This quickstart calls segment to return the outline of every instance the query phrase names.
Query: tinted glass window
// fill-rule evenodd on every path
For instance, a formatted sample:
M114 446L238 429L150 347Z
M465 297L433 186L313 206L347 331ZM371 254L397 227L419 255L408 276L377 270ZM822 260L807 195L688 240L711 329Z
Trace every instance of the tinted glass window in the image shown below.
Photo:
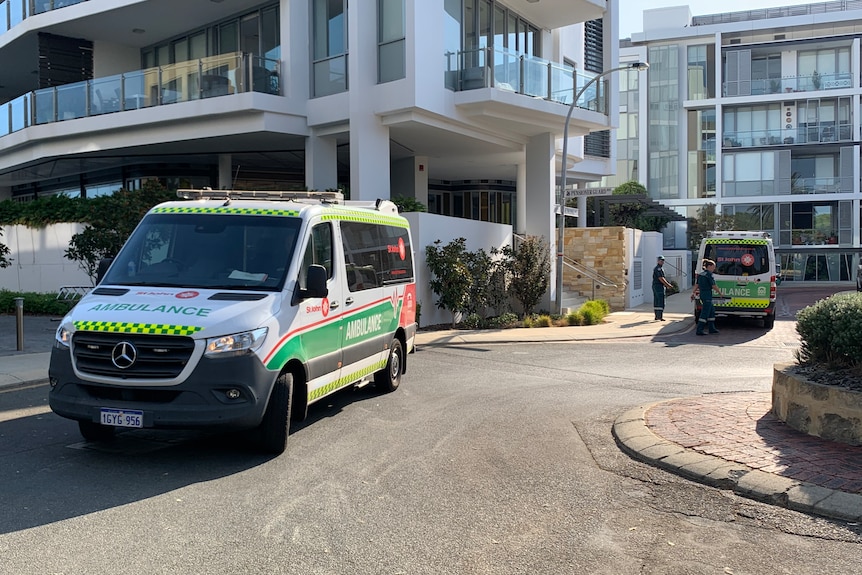
M311 232L309 242L306 247L300 272L299 284L302 289L307 288L307 274L309 266L314 264L323 266L326 270L328 279L332 277L333 246L332 237L332 226L328 223L315 225Z
M411 281L413 277L412 253L407 229L403 228L354 222L342 222L341 226L347 275L348 288L352 291L372 288L390 284Z
M706 244L704 258L710 259L716 262L716 268L715 273L721 275L737 275L742 276L749 275L772 274L769 264L768 246L761 244Z
M117 285L158 286L212 289L260 289L270 291L280 290L291 261L301 220L290 217L274 217L200 214L153 214L146 217L130 238L105 277L104 283Z

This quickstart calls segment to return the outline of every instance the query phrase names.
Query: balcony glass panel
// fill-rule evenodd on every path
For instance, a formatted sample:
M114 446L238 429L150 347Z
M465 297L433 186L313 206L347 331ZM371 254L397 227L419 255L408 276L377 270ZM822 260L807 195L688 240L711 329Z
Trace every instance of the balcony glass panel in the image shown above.
M314 95L317 97L329 95L343 92L347 90L347 65L346 56L341 56L314 63Z
M34 119L36 124L45 124L57 121L56 97L56 90L53 88L45 88L34 92L33 95L35 118Z
M0 33L8 31L10 27L9 22L7 15L7 3L5 0L0 2Z
M200 98L206 98L249 91L257 91L278 95L280 91L279 61L236 53L178 63L173 65L146 69L33 91L0 106L0 136L34 125L137 109Z

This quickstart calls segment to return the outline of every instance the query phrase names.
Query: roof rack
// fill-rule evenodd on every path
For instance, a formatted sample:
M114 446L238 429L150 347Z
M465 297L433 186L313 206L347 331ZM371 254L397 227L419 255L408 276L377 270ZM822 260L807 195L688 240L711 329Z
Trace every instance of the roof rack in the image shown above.
M205 199L248 200L252 199L265 200L293 201L304 200L317 200L327 203L340 204L344 203L344 197L342 193L337 191L277 191L269 190L265 191L245 190L216 190L207 187L200 189L177 189L177 196L183 199Z

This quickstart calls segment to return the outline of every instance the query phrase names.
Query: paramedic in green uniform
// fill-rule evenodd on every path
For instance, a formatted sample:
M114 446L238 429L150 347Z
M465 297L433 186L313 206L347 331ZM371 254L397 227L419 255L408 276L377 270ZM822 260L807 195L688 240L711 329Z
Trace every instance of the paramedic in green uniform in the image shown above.
M663 265L665 260L664 256L660 255L657 258L657 263L653 271L652 287L654 299L654 312L656 321L664 321L663 314L665 303L665 288L673 288L672 284L666 279L663 269Z
M708 328L708 333L713 334L720 333L715 327L715 311L713 303L713 292L720 297L722 295L716 284L713 274L716 265L714 261L709 259L704 259L702 265L702 270L697 276L697 293L693 295L701 300L702 306L698 320L697 326L696 335L706 335L704 328Z

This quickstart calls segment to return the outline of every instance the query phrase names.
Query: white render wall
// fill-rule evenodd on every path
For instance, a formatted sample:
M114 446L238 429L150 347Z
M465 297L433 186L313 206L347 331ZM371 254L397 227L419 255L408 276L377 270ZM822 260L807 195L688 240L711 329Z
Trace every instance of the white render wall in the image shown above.
M12 266L0 269L0 289L18 292L50 293L59 291L60 287L69 285L82 286L92 286L90 278L76 263L65 258L64 254L73 235L83 230L83 224L73 223L60 223L41 228L32 228L20 225L3 227L0 242L7 246L11 252Z
M471 251L484 250L489 253L492 247L499 248L512 244L512 228L508 225L491 223L418 212L402 214L410 221L413 246L414 265L416 276L417 302L421 305L420 316L420 327L432 325L452 323L452 316L450 312L438 309L436 305L437 297L429 288L430 276L427 267L425 255L426 246L433 245L436 240L440 240L443 246L453 240L462 237L466 238L466 250Z

